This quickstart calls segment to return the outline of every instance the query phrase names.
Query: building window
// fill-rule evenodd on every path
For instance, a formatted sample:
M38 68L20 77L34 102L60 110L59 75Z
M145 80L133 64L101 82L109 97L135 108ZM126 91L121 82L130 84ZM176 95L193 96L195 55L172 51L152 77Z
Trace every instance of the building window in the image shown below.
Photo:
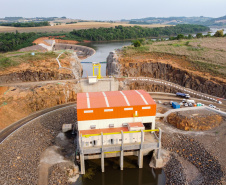
M96 129L96 125L91 125L90 128L92 129Z
M113 144L114 144L114 139L110 139L110 143Z
M109 128L114 128L114 124L109 124Z
M142 109L151 109L151 107L149 106L147 107L142 107Z
M84 113L93 113L93 110L84 110Z
M114 110L112 109L104 109L104 112L112 112Z
M124 108L124 111L131 110L133 110L133 107L128 107L130 108Z

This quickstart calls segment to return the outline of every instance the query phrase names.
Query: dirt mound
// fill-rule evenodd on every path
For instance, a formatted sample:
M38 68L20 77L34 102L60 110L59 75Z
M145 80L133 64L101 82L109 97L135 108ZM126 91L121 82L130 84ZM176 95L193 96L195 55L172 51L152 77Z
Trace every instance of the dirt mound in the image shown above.
M220 115L217 114L210 111L205 110L201 110L199 111L185 111L187 112L182 111L173 113L170 114L167 118L168 123L174 126L179 129L188 131L191 130L197 130L195 131L204 130L208 130L213 128L219 126L223 119Z
M36 44L41 44L42 43L48 46L50 46L50 44L45 41L47 40L55 40L56 43L72 44L76 44L80 42L73 40L69 40L55 39L58 37L41 37L39 38L32 42ZM63 35L62 37L64 37Z
M168 109L164 107L161 107L159 104L157 107L157 113L159 113L163 114L168 111Z
M17 51L21 52L34 51L40 51L44 52L48 50L47 49L39 45L33 45L35 46L31 46L23 48Z
M23 118L36 111L62 104L70 102L75 102L77 99L76 93L81 91L80 84L76 84L75 82L59 83L50 83L42 85L41 83L38 85L29 86L7 87L1 87L0 102L0 130L8 126L12 123L17 121Z

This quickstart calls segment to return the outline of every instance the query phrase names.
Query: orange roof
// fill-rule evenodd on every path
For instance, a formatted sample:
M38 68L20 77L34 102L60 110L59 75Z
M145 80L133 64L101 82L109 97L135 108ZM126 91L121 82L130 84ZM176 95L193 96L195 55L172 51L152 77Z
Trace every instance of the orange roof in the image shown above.
M140 122L135 122L133 123L129 123L127 124L131 127L144 127L144 125Z
M116 127L118 128L114 128L100 129L96 129L84 130L80 130L80 134L84 135L93 134L101 134L101 132L106 133L111 133L124 131L128 131L128 128L126 127Z
M155 104L155 103L151 97L146 91L142 90L130 90L126 91L115 91L99 92L79 93L77 95L77 109L101 108L114 107L120 107L124 106L124 107L143 105L143 106L147 105L151 105Z

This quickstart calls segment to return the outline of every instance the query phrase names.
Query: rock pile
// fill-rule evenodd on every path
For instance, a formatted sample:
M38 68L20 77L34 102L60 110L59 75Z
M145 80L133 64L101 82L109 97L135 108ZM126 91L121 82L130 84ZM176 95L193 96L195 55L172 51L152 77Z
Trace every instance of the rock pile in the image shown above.
M58 163L60 164L56 164L51 167L50 166L49 173L49 177L48 184L51 185L62 184L64 185L71 184L71 182L68 182L68 178L76 175L77 173L78 175L78 168L73 168L75 167L68 165L70 164L62 163Z
M172 113L169 115L168 115L167 119L168 123L174 126L179 129L188 131L191 130L197 130L195 131L202 130L208 130L213 128L219 126L223 119L222 116L219 115L210 111L205 110L203 111L200 110L197 114L197 111L189 111L184 112L184 111ZM201 113L204 112L204 114Z
M186 178L184 173L183 172L182 166L174 154L171 154L171 158L164 168L164 172L165 172L167 178L166 179L166 184L177 184L182 185L186 184Z
M163 147L172 152L176 153L191 163L199 170L203 177L203 184L221 184L221 179L223 176L223 172L219 163L217 159L216 159L198 142L193 138L180 134L169 134L163 133L162 138L162 143ZM167 178L171 178L168 176L167 174Z

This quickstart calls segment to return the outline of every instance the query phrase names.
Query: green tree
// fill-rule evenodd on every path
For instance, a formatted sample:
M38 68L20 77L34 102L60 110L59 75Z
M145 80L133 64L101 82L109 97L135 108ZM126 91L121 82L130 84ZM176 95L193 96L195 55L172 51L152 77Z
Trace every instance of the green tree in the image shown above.
M193 37L190 33L188 36L188 39L192 39Z
M223 37L224 35L223 31L225 30L217 30L214 35L216 37Z
M179 40L184 39L184 35L182 34L178 34L177 36L177 40Z
M196 38L203 38L203 34L201 33L197 33L196 36Z
M141 45L140 41L138 40L134 40L136 41L132 41L132 45L134 45L134 47L140 47Z

